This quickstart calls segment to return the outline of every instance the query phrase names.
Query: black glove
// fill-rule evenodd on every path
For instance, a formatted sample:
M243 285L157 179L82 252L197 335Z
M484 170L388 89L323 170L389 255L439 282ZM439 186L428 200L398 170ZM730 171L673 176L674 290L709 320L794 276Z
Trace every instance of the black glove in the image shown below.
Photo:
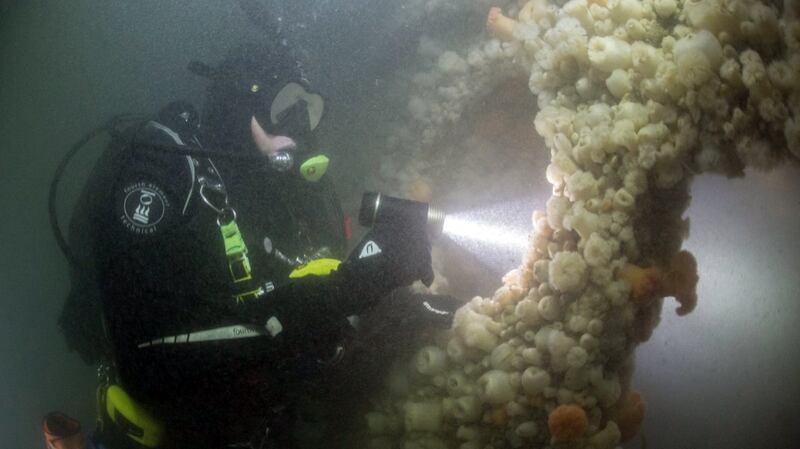
M409 299L415 307L414 313L418 316L420 321L440 329L447 329L451 326L456 310L465 304L465 302L449 295L444 295L421 293L411 294Z
M434 276L431 263L430 244L425 230L383 224L372 229L356 247L347 260L341 264L338 269L326 277L308 276L280 287L253 304L236 307L242 318L253 320L260 324L266 323L268 331L276 337L281 334L280 340L292 342L318 343L312 335L324 340L326 333L335 331L346 316L360 313L397 288L409 285L418 279L430 286Z
M240 320L264 326L273 339L276 351L286 350L297 355L312 356L322 359L327 359L341 338L350 327L339 305L348 299L346 292L334 278L310 275L281 286L258 299L244 304L237 305L235 312Z
M431 259L431 246L424 228L419 228L387 224L379 224L371 230L354 249L346 261L342 263L334 275L350 297L347 302L345 313L358 313L395 289L409 285L418 280L429 286L434 278Z

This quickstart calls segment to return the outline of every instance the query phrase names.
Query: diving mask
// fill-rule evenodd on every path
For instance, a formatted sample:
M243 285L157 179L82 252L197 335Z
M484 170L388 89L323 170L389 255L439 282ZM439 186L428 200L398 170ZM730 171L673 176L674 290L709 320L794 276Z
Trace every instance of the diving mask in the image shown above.
M268 155L269 167L279 172L287 172L295 168L295 159L302 161L299 168L300 175L309 182L316 182L324 175L328 168L329 160L325 155L313 155L316 144L315 131L320 123L324 110L324 100L320 95L309 91L297 82L288 82L273 95L262 91L259 84L251 84L251 93L266 98L271 98L268 109L265 103L257 109L253 117L253 136L258 147Z
M311 93L297 83L290 82L281 89L272 101L270 108L270 120L273 126L280 127L285 127L287 123L302 124L306 125L308 131L314 131L320 123L324 110L324 100L319 94Z
M273 96L266 92L261 92L262 87L258 84L252 84L250 91L254 94L264 96L266 101L256 111L255 115L258 121L266 131L272 134L286 135L295 138L300 138L309 134L316 130L322 118L324 111L324 101L321 95L309 91L296 82L290 82L279 88Z

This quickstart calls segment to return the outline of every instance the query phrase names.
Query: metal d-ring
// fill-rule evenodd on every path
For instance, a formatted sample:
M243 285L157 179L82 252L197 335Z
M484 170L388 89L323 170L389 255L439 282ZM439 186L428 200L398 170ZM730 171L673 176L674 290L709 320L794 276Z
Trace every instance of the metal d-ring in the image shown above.
M217 226L220 227L224 224L228 224L236 220L237 215L235 210L230 207L226 206L218 211L218 215L216 219Z
M200 187L199 194L204 203L217 213L217 215L223 215L223 209L228 208L228 199L227 195L224 190L219 187L219 185L215 186L209 184L206 178L200 178ZM206 188L209 188L213 191L222 194L224 199L224 205L220 207L216 206L208 197L206 194Z
M111 369L107 363L103 362L97 368L97 375L98 381L101 386L108 386L110 383L111 375L110 373Z

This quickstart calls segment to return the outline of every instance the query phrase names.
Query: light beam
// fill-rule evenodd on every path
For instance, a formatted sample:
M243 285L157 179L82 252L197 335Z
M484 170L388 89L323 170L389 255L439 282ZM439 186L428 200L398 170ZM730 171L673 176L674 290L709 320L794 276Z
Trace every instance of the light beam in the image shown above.
M513 201L487 207L447 214L443 226L442 234L448 238L459 247L475 255L486 264L499 272L503 272L516 266L520 261L528 245L528 235L530 227L530 212L531 204L527 201Z

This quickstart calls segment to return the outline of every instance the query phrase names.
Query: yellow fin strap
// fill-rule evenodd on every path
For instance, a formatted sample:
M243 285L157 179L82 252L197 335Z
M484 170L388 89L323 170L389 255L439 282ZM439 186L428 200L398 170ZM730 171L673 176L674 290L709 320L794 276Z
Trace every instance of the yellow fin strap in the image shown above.
M341 263L339 260L328 258L321 258L309 262L296 268L289 274L289 278L294 279L301 278L309 275L326 276L330 274L331 272L336 270Z
M116 385L111 385L106 392L106 411L110 419L130 438L148 448L156 448L162 443L164 429L162 424L144 408L130 397L122 388Z
M229 223L219 226L223 237L225 251L233 281L237 283L251 279L252 275L250 262L247 256L248 251L236 221L232 219Z

